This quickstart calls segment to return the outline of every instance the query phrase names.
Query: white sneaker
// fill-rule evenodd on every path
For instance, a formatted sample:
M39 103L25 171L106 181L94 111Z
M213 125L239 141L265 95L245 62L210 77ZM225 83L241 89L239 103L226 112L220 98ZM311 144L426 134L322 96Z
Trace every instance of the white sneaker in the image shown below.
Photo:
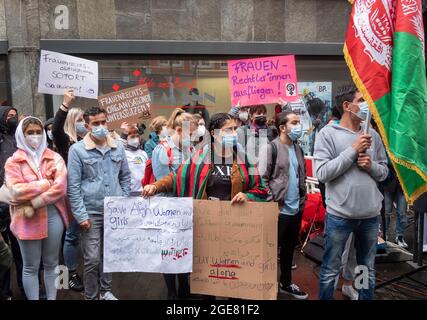
M400 236L395 239L395 240L398 246L402 247L400 248L406 248L404 249L408 248L408 244L405 241L403 237L404 236Z
M111 293L113 292L108 291L104 293L101 293L100 296L100 300L119 300Z
M351 285L343 285L342 288L342 294L351 300L358 300L358 291Z

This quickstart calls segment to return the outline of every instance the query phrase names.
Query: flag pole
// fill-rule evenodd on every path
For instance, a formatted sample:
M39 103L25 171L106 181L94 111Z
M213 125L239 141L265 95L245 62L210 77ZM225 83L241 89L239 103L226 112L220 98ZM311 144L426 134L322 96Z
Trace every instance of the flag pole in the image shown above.
M368 111L364 125L364 134L368 134L369 133L369 129L371 120L372 114L369 108Z

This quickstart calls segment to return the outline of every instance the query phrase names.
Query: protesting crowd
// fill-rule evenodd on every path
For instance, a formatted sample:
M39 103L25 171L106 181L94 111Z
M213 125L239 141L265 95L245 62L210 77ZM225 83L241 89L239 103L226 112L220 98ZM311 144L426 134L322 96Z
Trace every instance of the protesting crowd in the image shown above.
M309 295L292 280L292 272L299 272L294 262L294 251L299 242L299 234L307 192L305 159L299 140L303 134L300 116L285 104L277 104L275 118L268 121L266 105L233 106L228 113L209 114L204 106L186 106L174 109L169 118L158 116L151 120L149 139L143 142L138 124L122 123L120 132L109 130L106 111L96 106L83 110L73 105L75 98L72 90L67 90L55 117L44 122L34 116L22 116L12 106L0 109L0 178L3 186L0 191L2 201L0 205L2 224L0 291L2 300L11 298L11 255L15 264L18 288L28 300L56 299L57 291L55 270L62 258L69 272L69 289L83 292L85 299L117 300L112 291L112 274L103 272L104 198L115 196L151 197L157 195L198 199L228 201L237 206L247 201L258 202L275 201L278 205L278 263L280 267L279 291L299 299L307 299ZM389 218L396 201L398 217L396 242L403 247L407 246L403 237L406 221L406 203L378 132L371 126L367 132L362 129L369 109L354 84L340 87L335 99L336 105L327 125L316 132L313 155L316 175L323 188L323 201L327 211L324 234L325 250L320 272L319 299L332 299L341 273L344 280L342 291L349 299L373 299L375 286L375 259L380 213L384 193L386 214ZM169 299L192 298L188 273L163 274ZM366 266L369 276L369 285L359 289L353 286L356 266ZM44 287L40 285L43 272Z

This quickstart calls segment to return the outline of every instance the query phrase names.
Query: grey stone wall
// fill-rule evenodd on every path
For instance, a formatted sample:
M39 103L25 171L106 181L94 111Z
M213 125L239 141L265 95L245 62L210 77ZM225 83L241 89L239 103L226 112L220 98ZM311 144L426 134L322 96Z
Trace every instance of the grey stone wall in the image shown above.
M37 93L39 43L39 39L112 39L170 40L205 41L240 41L249 42L254 41L277 42L343 42L346 30L351 7L346 0L165 0L0 0L0 39L7 39L9 44L9 53L8 57L11 82L12 104L23 113L44 116L45 110L44 96ZM65 30L55 29L55 8L60 5L66 5L69 13L69 28Z
M218 41L261 41L284 42L343 42L351 8L346 0L184 0L40 0L40 19L41 37L48 39L128 39L161 40ZM55 30L54 25L54 8L61 3L69 8L70 26L69 30Z

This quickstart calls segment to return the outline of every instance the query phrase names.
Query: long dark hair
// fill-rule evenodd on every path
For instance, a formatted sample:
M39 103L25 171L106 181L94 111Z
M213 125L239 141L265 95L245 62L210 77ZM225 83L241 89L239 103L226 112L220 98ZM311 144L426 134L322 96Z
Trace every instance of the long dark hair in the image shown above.
M209 132L211 135L211 159L212 163L214 162L213 155L214 155L213 148L212 144L214 143L213 131L222 128L228 120L235 120L232 116L227 113L217 113L211 116L208 127L209 128ZM238 155L240 159L241 157L246 163L248 160L245 152L240 152L236 144L233 148L233 158L236 159Z

